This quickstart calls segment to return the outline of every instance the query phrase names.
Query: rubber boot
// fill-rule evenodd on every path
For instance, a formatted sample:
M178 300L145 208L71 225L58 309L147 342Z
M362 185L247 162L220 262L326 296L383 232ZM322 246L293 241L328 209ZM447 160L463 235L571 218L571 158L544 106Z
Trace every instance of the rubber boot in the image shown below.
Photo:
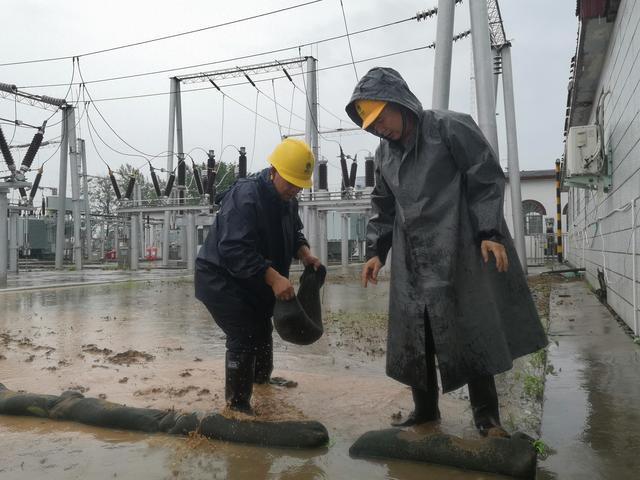
M438 421L441 417L438 405L438 391L437 387L428 391L423 390L412 386L412 392L415 408L405 420L392 423L392 426L397 427L402 427L411 426L433 421Z
M473 416L475 425L481 435L487 437L494 437L509 438L510 436L501 425L499 411L499 403L493 375L489 375L475 378L468 383L468 387Z
M258 347L257 346L256 353L255 374L254 383L261 384L269 384L271 379L271 374L273 370L273 343L271 338L269 341Z
M227 351L225 365L225 397L226 403L229 409L252 415L254 414L250 404L253 387L255 363L255 355L252 353Z

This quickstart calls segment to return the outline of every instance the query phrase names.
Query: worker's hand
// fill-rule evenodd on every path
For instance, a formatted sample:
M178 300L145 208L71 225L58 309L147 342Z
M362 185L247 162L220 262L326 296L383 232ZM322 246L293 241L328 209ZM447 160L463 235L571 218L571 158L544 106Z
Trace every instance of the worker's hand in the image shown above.
M294 288L289 280L285 277L280 275L278 279L277 277L271 286L276 299L288 301L294 298L295 294Z
M496 260L496 267L499 272L506 272L508 269L508 259L506 251L503 245L500 243L488 240L483 240L481 243L481 253L484 261L486 264L489 260L489 253L492 253Z
M301 259L304 266L313 266L314 270L318 271L318 268L322 266L320 259L313 255L309 253Z
M365 289L369 282L376 284L378 279L378 274L383 265L378 256L375 256L368 260L363 267L362 273L361 275L362 285Z

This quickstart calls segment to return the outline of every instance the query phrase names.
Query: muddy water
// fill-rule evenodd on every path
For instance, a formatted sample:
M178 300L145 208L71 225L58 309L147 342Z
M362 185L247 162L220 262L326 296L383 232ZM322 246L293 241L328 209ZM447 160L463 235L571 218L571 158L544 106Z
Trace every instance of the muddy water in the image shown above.
M221 442L100 429L73 423L0 416L0 478L178 478L383 479L488 479L501 477L409 462L355 460L348 457L348 447L364 431L387 427L394 412L408 413L411 406L409 389L384 376L384 315L387 305L387 288L383 285L365 291L352 284L327 285L323 297L327 320L327 334L313 346L301 347L282 343L275 335L275 374L299 382L296 388L259 387L254 397L258 413L265 416L317 419L327 426L332 440L328 448L309 451L270 449ZM82 391L85 395L134 406L205 412L223 409L223 376L224 339L204 308L192 296L192 283L152 281L0 294L0 381L13 390L58 394L67 388ZM441 427L444 431L474 437L467 402L445 396L441 406L445 419Z

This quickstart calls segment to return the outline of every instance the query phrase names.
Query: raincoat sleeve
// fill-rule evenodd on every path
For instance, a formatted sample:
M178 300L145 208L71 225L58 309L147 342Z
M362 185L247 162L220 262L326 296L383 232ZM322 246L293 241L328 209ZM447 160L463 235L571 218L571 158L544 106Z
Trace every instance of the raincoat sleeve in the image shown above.
M304 227L299 215L297 202L294 209L294 242L293 259L298 259L297 254L300 247L305 246L309 247L309 243L304 235L303 230Z
M505 180L504 174L492 148L473 119L469 115L452 112L441 124L441 133L451 152L457 166L463 174L465 192L469 208L473 230L478 243L486 239L500 241L506 233L502 231L503 219L503 204Z
M260 254L258 248L259 238L257 216L257 193L251 189L250 183L232 189L226 196L218 214L217 222L219 238L218 249L222 264L232 276L241 279L247 279L254 277L262 278L271 263Z
M383 265L392 244L393 229L395 214L395 197L389 188L380 172L381 152L381 148L377 148L375 160L375 177L376 183L371 195L372 210L374 214L369 221L367 227L367 248L366 257L368 259L378 256Z

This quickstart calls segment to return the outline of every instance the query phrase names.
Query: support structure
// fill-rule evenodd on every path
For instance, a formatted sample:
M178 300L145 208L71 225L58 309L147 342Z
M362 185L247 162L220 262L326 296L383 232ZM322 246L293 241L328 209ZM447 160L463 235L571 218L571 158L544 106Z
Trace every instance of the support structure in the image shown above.
M72 108L67 118L68 124L69 162L71 173L72 201L72 208L74 232L73 245L73 259L76 270L81 271L83 266L82 257L81 224L80 201L80 175L78 160L78 143L76 138L75 125L75 113ZM65 197L61 197L60 200L64 206L66 201Z
M349 251L348 247L349 243L349 218L348 214L344 213L341 216L341 261L342 267L347 267L349 262Z
M448 109L449 105L450 85L452 55L454 19L455 9L455 0L438 0L437 28L435 54L434 77L433 81L432 104L432 109Z
M186 257L187 261L187 270L191 272L195 267L196 243L196 224L194 212L190 212L186 214L187 219L186 232L187 239L187 243L186 247L187 253Z
M507 144L509 183L511 202L513 229L513 234L517 253L524 272L527 273L527 258L524 237L524 221L522 211L521 189L520 180L516 121L513 77L511 60L510 45L506 45L501 51L502 61L503 89Z
M92 240L91 217L89 197L87 165L85 143L84 139L78 139L78 145L80 150L82 170L82 190L84 210L85 240L85 256L90 262L92 259Z
M9 271L13 273L18 273L18 220L19 218L17 210L11 210L9 217Z
M476 98L478 113L478 125L494 150L498 160L499 158L498 137L497 132L495 100L495 85L492 66L492 56L487 5L485 0L469 0L470 13L476 94Z
M66 193L67 177L67 165L69 146L69 115L73 111L73 107L64 107L62 111L62 127L60 154L59 179L58 192L59 198L56 221L55 266L55 268L59 270L63 268L65 240ZM76 128L74 123L71 128Z
M0 182L0 288L6 288L7 284L8 248L7 242L8 236L8 199L7 195L9 191L8 187L3 186L4 184Z
M130 230L129 247L129 251L130 269L134 271L138 270L139 260L139 231L138 214L132 214L130 217Z
M318 129L318 112L317 89L317 60L312 57L307 57L306 62L306 73L307 77L306 84L306 104L305 127L305 141L310 147L316 160L314 168L313 181L313 188L316 192L319 188L319 179L318 170L319 166Z

